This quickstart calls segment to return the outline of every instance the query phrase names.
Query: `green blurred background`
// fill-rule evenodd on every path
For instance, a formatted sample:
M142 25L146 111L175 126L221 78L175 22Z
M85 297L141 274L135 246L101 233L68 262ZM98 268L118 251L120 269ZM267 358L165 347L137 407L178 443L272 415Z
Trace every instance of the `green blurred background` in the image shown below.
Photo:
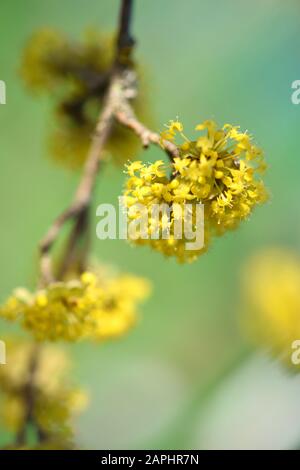
M153 295L144 306L138 326L122 340L101 345L81 344L67 348L74 357L74 377L90 392L91 406L76 423L77 441L81 447L100 449L163 448L293 448L300 440L299 378L287 376L279 367L253 350L239 329L238 322L240 299L239 285L241 269L247 258L259 248L275 244L300 249L299 196L299 138L300 106L291 104L291 83L300 77L300 5L298 0L191 0L184 2L177 0L136 0L134 32L139 41L136 55L147 68L150 94L158 129L177 115L184 122L187 135L202 119L213 118L221 124L228 122L249 130L264 150L269 164L267 184L271 192L271 201L260 209L237 231L215 241L209 252L192 265L181 266L145 248L133 248L123 241L98 241L94 234L93 253L102 261L152 279L154 287ZM71 199L78 177L58 167L47 157L46 136L52 117L50 100L36 100L26 92L18 76L19 60L25 41L34 30L44 26L59 28L76 37L89 25L113 31L117 19L119 0L2 0L0 7L0 78L7 84L7 104L0 107L0 207L1 219L0 260L1 270L0 297L3 301L15 286L34 286L38 242L51 221ZM99 181L95 197L95 206L102 202L116 202L124 181L122 170L112 165L106 167ZM150 159L161 156L159 150L151 149L141 158ZM0 335L12 330L2 321ZM2 429L0 443L5 441L5 433ZM94 215L94 230L98 221Z

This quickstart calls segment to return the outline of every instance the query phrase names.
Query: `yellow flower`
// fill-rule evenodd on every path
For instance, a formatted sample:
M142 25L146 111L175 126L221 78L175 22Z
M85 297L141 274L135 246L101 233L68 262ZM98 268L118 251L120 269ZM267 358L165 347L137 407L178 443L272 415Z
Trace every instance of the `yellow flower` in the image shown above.
M267 193L261 178L261 172L265 165L262 152L252 142L249 134L241 132L239 128L227 124L220 129L215 122L210 120L196 126L196 130L205 133L195 140L188 140L183 134L183 125L177 121L171 121L166 131L162 132L162 146L163 139L175 142L177 135L185 140L183 144L177 143L180 154L170 165L169 177L165 171L158 172L154 171L154 167L160 168L162 161L150 165L138 163L138 168L134 175L128 170L129 178L126 183L125 194L127 198L125 204L128 208L137 203L145 204L148 212L149 227L149 233L153 232L151 212L153 204L167 203L171 211L174 203L178 203L182 205L192 204L194 208L201 202L204 206L205 247L195 252L189 252L184 248L186 241L184 237L180 240L161 240L143 239L142 236L135 238L134 243L147 245L169 256L174 256L181 262L194 260L207 250L208 244L213 236L224 234L228 230L237 228L242 220L246 219L255 207L267 200ZM170 223L170 237L174 236L174 218Z
M61 340L74 341L88 338L99 340L114 338L126 333L135 324L137 313L137 304L148 294L149 286L145 280L129 275L124 275L106 279L97 277L93 272L86 272L77 280L50 284L45 289L21 298L17 291L9 298L5 305L0 308L0 317L20 322L24 328L32 332L37 340Z
M188 158L182 158L176 157L174 160L174 166L175 170L182 174L184 174L185 171L190 163Z
M1 394L0 411L0 417L10 431L17 433L24 428L27 432L27 425L26 418L28 411L27 387L30 379L33 396L33 408L31 412L32 416L30 424L32 429L43 436L43 442L39 444L33 444L33 448L67 448L72 447L71 441L72 435L71 420L74 415L83 411L87 406L88 398L85 392L70 385L67 380L70 363L69 359L63 351L53 346L45 346L37 351L35 345L29 341L13 338L7 338L6 343L10 359L8 364L0 369L0 390ZM32 360L36 360L35 374L31 375ZM29 447L23 445L24 449Z
M287 365L295 367L292 363L291 358L293 352L292 345L294 341L300 339L300 259L297 254L283 248L269 248L253 256L248 262L245 268L244 282L243 286L244 292L246 314L243 318L244 326L248 332L259 345L284 361Z
M183 126L181 122L177 121L175 121L171 120L170 123L169 128L170 132L182 132L183 130Z
M161 178L165 176L164 166L164 162L161 160L157 160L159 161L154 162L151 166L153 174L159 178Z
M140 170L142 167L143 166L141 161L135 161L133 162L132 162L127 165L125 165L127 169L127 173L131 176L135 176L135 172Z
M167 130L163 131L161 134L161 138L163 139L172 141L175 137L177 132L182 133L183 131L183 127L182 123L177 120L176 121L172 120L171 120L167 126Z

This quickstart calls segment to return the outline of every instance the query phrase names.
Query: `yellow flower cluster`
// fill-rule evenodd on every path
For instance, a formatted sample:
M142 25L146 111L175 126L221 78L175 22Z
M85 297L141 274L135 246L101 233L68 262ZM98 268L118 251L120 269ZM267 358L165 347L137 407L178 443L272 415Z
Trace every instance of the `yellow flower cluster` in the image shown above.
M55 92L58 85L62 85L71 87L73 81L83 88L89 84L84 79L96 79L97 76L102 76L111 65L113 58L113 53L114 41L112 36L107 36L95 30L89 30L84 34L82 43L77 43L71 40L62 32L48 28L44 28L34 33L29 40L24 52L21 67L21 75L28 87L34 92L44 91ZM85 74L90 75L86 77Z
M88 31L84 36L82 42L74 42L62 33L51 29L42 29L34 34L30 40L24 52L21 68L21 74L29 89L36 92L47 92L56 102L56 126L50 136L49 143L51 155L59 162L69 168L78 168L84 163L90 144L91 139L108 85L108 79L113 66L115 47L115 38L111 35L106 35L93 30ZM132 132L115 123L111 137L107 144L107 154L112 156L115 161L123 162L140 149L140 142ZM136 113L145 120L149 119L145 110L145 96L140 96L132 102Z
M86 393L73 387L68 383L67 374L70 364L64 352L53 346L46 346L38 351L38 356L34 344L24 340L10 338L6 340L7 352L9 356L9 364L0 368L0 414L1 420L9 431L17 434L22 430L28 432L27 425L34 427L37 435L30 448L39 449L60 449L72 447L72 428L71 423L73 415L82 412L87 404L88 399ZM30 423L25 423L28 410L28 393L27 388L30 379L33 407ZM32 377L31 368L32 360L36 360L34 356L38 357L36 367L35 372Z
M177 237L175 230L179 223L182 229L182 223L186 214L184 214L184 206L187 201L191 204L190 208L191 224L191 230L196 230L196 207L190 195L187 186L180 183L179 177L169 178L166 172L163 161L157 161L152 164L143 164L140 160L127 165L127 171L130 176L127 183L124 195L124 201L128 211L128 218L129 222L140 219L143 215L143 209L145 208L147 221L146 234L147 238L145 237L143 223L137 229L137 235L133 237L129 234L129 239L138 244L148 244L156 250L168 256L175 256L179 262L188 261L192 261L198 257L206 248L209 234L205 230L205 248L202 247L197 250L187 250L185 245L191 241L186 238L184 230L181 230L181 238ZM153 204L160 204L170 207L170 213L162 210L158 217L154 217L153 210ZM161 233L159 237L152 236L157 232ZM165 230L167 234L165 238L161 235ZM141 210L135 210L137 209L141 203Z
M53 341L63 339L69 341L74 341L88 338L98 340L103 340L121 336L135 323L137 315L137 303L145 298L149 291L149 284L143 279L128 275L107 279L100 279L94 273L86 272L77 280L50 284L48 287L33 294L24 289L17 289L0 310L0 317L15 321L19 321L25 329L31 331L37 340L49 340Z
M253 339L263 347L282 359L287 364L292 365L291 358L293 352L292 345L295 340L300 340L300 258L294 253L282 248L269 248L251 258L246 266L244 280L244 287L246 306L246 315L243 316L244 326Z
M228 124L219 129L213 121L206 121L195 128L202 133L194 140L189 140L183 133L182 123L172 120L166 131L161 134L163 147L166 140L177 144L180 155L172 160L170 175L161 160L148 165L137 161L127 165L128 178L125 190L125 205L129 208L137 204L145 205L148 209L149 215L148 240L138 236L134 241L139 244L149 244L155 249L162 252L168 256L174 256L180 261L192 261L205 251L212 236L221 235L228 230L236 228L242 220L247 218L256 205L264 202L267 197L266 191L260 176L265 170L265 163L261 150L254 145L249 134L241 132L238 127L234 127ZM151 225L151 207L155 204L164 204L171 206L175 203L183 207L188 203L193 207L200 203L204 204L204 219L205 247L197 251L188 251L185 247L185 239L175 240L172 236L176 214L172 211L171 218L164 223L169 224L171 237L167 240L154 240L150 238L153 229ZM183 139L183 143L178 144L175 139L179 135Z

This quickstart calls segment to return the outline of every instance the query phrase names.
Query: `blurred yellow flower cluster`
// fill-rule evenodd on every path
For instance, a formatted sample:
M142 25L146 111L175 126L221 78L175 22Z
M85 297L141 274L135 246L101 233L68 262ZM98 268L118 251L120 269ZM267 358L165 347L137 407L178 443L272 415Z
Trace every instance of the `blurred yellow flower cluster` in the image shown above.
M282 248L269 248L257 254L250 259L245 269L244 288L247 315L244 316L244 322L247 330L256 341L265 348L270 350L273 354L284 360L287 364L292 365L291 358L293 352L292 345L295 340L300 340L300 258L294 253Z
M53 449L61 449L72 448L72 429L71 422L73 415L85 410L88 400L86 393L68 384L67 374L69 367L69 362L64 352L53 346L46 346L40 349L37 357L36 344L17 338L8 338L6 343L9 354L9 366L0 367L0 412L1 420L6 425L7 429L18 436L20 432L25 434L29 432L28 425L32 427L38 435L31 437L32 445L17 443L14 448ZM37 363L32 377L32 363L35 359ZM30 419L27 418L30 411ZM32 409L28 409L29 405Z
M95 31L88 31L85 36L81 45L71 41L64 33L48 28L44 28L34 33L30 39L24 52L21 70L21 74L29 88L34 91L44 91L55 92L57 85L60 84L66 85L68 79L71 86L71 80L76 81L82 88L87 85L84 81L84 76L85 70L89 69L91 78L93 78L92 73L102 75L111 64L113 57L113 41L111 37L106 37Z
M20 322L24 328L32 332L37 340L61 340L74 341L88 338L98 340L103 340L118 337L125 333L135 323L137 315L137 304L146 297L149 291L149 284L143 279L129 275L124 275L106 279L101 279L91 272L83 273L80 279L66 282L58 282L50 284L44 289L32 294L25 289L17 289L0 310L0 316L9 320Z
M249 134L241 132L238 127L234 127L228 124L219 129L213 121L207 121L197 126L196 130L201 132L200 136L194 140L189 140L183 133L183 125L178 121L172 121L166 130L161 134L163 147L165 140L178 144L180 156L172 159L170 175L161 160L148 165L138 161L133 162L127 166L128 179L125 190L125 205L129 208L137 204L145 205L149 212L149 239L136 238L135 242L139 244L149 244L155 249L162 252L168 256L174 256L180 261L193 261L206 250L212 236L224 234L228 230L237 228L242 220L248 217L256 205L264 202L267 197L266 189L260 175L264 172L265 168L264 158L261 150L254 145ZM176 211L172 212L171 220L165 222L169 224L171 236L168 240L155 240L151 239L152 228L151 223L151 212L153 204L164 204L171 206L175 203L183 208L188 202L194 215L193 207L200 203L204 204L204 229L205 247L195 251L185 250L185 239L176 240L172 235L175 221L177 216ZM183 139L183 143L179 144L175 141L178 134Z
M35 92L46 92L55 100L57 113L55 128L50 136L49 142L50 152L56 160L69 168L79 168L85 160L98 117L103 105L103 100L106 93L114 61L115 39L112 35L106 35L94 30L87 31L83 38L82 42L74 42L61 32L46 28L35 33L30 40L24 52L21 68L21 74L29 89ZM130 131L115 123L113 131L106 148L107 154L112 155L115 161L124 162L139 150L140 146L139 139ZM136 113L144 119L148 119L145 103L146 97L141 93L133 102Z

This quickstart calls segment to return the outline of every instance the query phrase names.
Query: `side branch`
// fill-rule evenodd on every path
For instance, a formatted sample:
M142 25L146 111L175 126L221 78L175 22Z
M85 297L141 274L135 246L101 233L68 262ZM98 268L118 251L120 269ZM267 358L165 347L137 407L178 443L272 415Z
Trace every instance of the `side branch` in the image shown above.
M99 118L93 138L88 156L81 180L72 203L66 210L59 215L50 228L45 236L40 243L40 266L42 281L43 285L53 281L54 277L52 271L50 251L58 236L62 228L69 220L73 219L77 220L90 204L92 193L102 156L104 147L109 137L112 128L114 111L116 97L119 86L117 79L113 79L107 95L106 101L104 105L104 109Z
M140 122L136 116L132 107L130 104L128 99L123 99L115 113L115 117L119 123L131 130L139 137L144 148L148 148L150 144L153 144L159 146L165 150L169 157L172 162L174 158L179 157L179 150L175 143L162 139L159 134L147 128L144 124Z

